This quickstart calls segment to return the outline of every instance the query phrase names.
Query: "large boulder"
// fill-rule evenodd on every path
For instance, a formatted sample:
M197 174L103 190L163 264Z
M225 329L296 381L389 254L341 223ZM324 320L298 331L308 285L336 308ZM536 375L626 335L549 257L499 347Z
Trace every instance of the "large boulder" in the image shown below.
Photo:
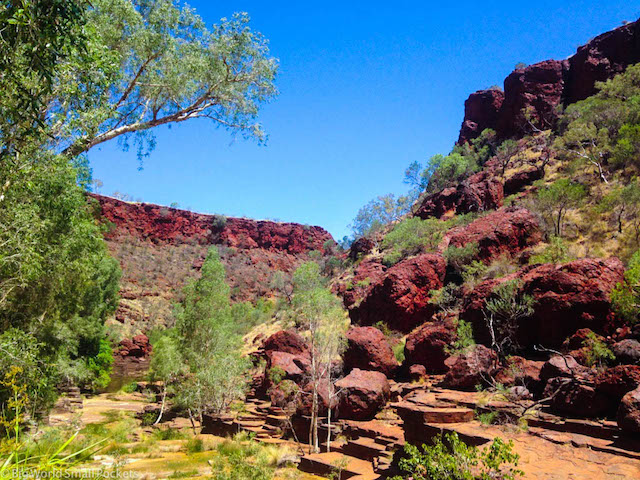
M526 359L518 356L511 356L505 365L501 367L495 375L495 381L507 387L518 386L524 386L531 392L538 392L542 390L541 371L545 362Z
M640 386L634 390L626 394L623 398L618 409L617 420L619 427L623 430L634 433L640 433Z
M457 214L464 214L472 212L479 212L496 209L502 206L504 198L503 182L490 172L483 171L471 176L456 186L447 188L426 197L419 206L415 215L423 219L432 218L440 218Z
M547 384L543 396L547 398L551 398L550 406L551 410L559 414L589 418L602 416L610 410L612 404L609 398L601 392L591 383L578 378L570 378L558 377L550 380Z
M136 336L131 339L124 339L118 344L117 355L122 357L143 358L149 356L152 350L152 346L147 335L141 334Z
M371 420L376 414L386 403L390 396L390 387L386 376L380 372L360 370L356 368L345 377L336 382L336 389L341 392L338 404L338 416L343 419L362 420Z
M498 358L496 353L483 345L474 345L461 354L457 355L450 369L445 376L442 385L447 388L462 390L474 390L477 385L485 385L489 383L496 369Z
M640 342L634 339L626 339L614 344L612 350L618 362L631 365L640 364Z
M585 367L581 366L571 355L554 355L546 362L543 365L540 372L540 377L542 381L546 383L548 380L559 377L566 378L571 378L585 371Z
M452 324L445 322L427 322L409 334L406 340L405 347L405 359L404 364L409 366L416 365L423 365L428 373L445 373L448 369L445 362L449 356L448 349L456 339L456 331Z
M403 332L409 332L416 326L430 319L434 312L434 307L430 302L430 291L442 288L446 267L446 262L442 256L434 254L423 254L402 261L387 270L382 280L373 286L368 294L359 305L353 307L349 312L352 322L359 325L373 325L381 322L387 325L392 329Z
M343 357L345 370L349 371L355 368L378 371L384 373L387 377L391 377L397 368L398 363L390 346L385 336L378 328L370 327L355 327L350 329L346 334L348 345Z
M496 88L494 89L481 90L471 94L465 102L465 112L464 119L460 133L458 143L461 144L469 141L479 136L486 128L495 129L497 125L499 116L499 112L504 100L504 92Z
M517 328L517 339L524 348L539 345L551 348L559 347L567 337L581 328L589 328L597 333L603 333L614 328L613 321L615 317L612 309L610 296L613 289L623 278L624 268L621 262L616 258L604 259L581 259L561 265L548 264L536 266L528 266L517 272L499 279L491 279L481 283L464 297L461 318L472 323L476 340L487 345L490 344L490 334L486 324L484 311L487 300L492 297L494 288L502 282L515 280L519 282L519 294L532 296L534 300L533 316L521 320Z
M299 384L303 383L310 369L310 365L308 357L280 351L270 351L266 353L267 363L267 373L265 380L271 384L274 379L274 376L281 377L284 379L291 380Z
M634 365L619 365L605 370L597 375L595 381L596 387L599 391L612 398L615 403L619 402L625 394L639 387L640 387L640 366Z
M463 247L468 244L475 243L478 247L478 259L486 261L504 254L513 255L540 242L543 237L538 223L534 216L527 210L522 208L503 208L482 217L465 226L454 228L447 233L443 242L443 246Z
M497 128L499 137L504 138L524 134L530 130L529 122L538 128L543 130L554 126L558 118L557 107L562 104L565 79L569 66L567 61L548 60L539 63L515 70L506 78L504 84L505 96L500 113Z
M308 356L309 352L308 347L304 339L297 333L291 330L283 330L275 333L266 339L263 344L263 347L265 354L272 351L282 352L294 355Z

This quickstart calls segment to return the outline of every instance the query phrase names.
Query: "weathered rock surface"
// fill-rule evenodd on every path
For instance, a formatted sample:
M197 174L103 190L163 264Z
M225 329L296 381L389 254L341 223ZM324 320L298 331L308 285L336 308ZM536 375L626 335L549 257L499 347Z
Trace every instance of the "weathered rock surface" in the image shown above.
M597 333L603 333L612 326L614 315L612 311L610 295L616 284L622 280L624 268L621 262L617 258L603 259L582 259L562 265L547 264L538 266L528 266L516 273L499 279L486 280L464 297L461 318L472 323L476 340L486 344L490 343L490 336L487 328L483 311L487 299L491 297L493 289L501 282L516 280L520 281L519 293L530 295L534 298L534 314L529 318L523 319L518 326L517 336L521 345L525 347L540 345L551 348L560 346L567 337L581 328L589 328Z
M416 326L430 319L434 311L434 307L430 302L429 291L438 289L442 287L446 269L446 262L442 256L434 254L424 254L411 258L405 259L387 270L383 278L371 288L370 292L359 305L353 307L349 312L352 322L359 325L373 325L381 321L392 329L403 332L409 332Z
M618 362L625 364L640 364L640 342L634 339L626 339L614 344L612 350Z
M572 356L566 355L554 355L546 362L543 365L540 372L540 377L543 382L546 382L551 379L560 377L565 378L570 378L584 371L584 367L579 364Z
M294 331L290 330L283 330L273 334L264 341L263 345L263 349L265 353L273 351L283 352L295 355L300 355L305 356L309 355L308 346L302 337Z
M480 212L498 208L503 205L504 195L503 182L489 172L483 171L469 177L457 186L449 187L426 197L417 210L415 215L423 219L432 218L440 218L457 214L464 214L472 212Z
M464 121L460 133L458 143L463 143L477 137L484 130L488 128L494 129L498 122L500 110L504 101L504 91L497 89L490 89L473 92L465 102L465 112Z
M443 246L463 247L468 244L475 243L478 247L478 259L486 261L504 254L513 255L540 242L543 237L538 223L534 216L527 210L522 208L502 208L478 219L465 226L453 228L446 234Z
M576 54L564 61L548 60L514 71L505 79L503 96L496 93L490 94L485 91L479 91L471 95L465 104L465 117L460 131L459 144L475 139L485 128L495 129L500 137L521 136L527 131L527 124L522 111L528 109L533 124L538 128L545 128L553 124L557 118L556 107L560 105L568 105L584 99L596 92L595 83L609 79L625 70L627 66L640 62L640 21L636 21L600 35L578 49Z
M117 354L123 357L146 357L151 353L152 347L147 336L143 334L139 334L131 339L125 339L120 342L118 346Z
M344 305L348 310L360 303L363 299L369 295L374 286L380 283L384 278L387 267L380 263L377 259L365 258L356 267L352 278L347 278L341 277L334 287L334 292L342 297Z
M98 201L102 216L115 225L109 236L127 235L150 240L155 243L180 243L188 240L204 244L220 244L238 248L276 250L297 254L314 250L323 250L323 243L333 238L327 231L319 227L313 227L292 223L283 223L201 214L153 204L124 202L110 197L91 194Z
M578 48L577 53L569 59L570 66L566 86L566 103L570 104L586 98L596 93L595 82L607 80L624 71L627 66L640 62L640 21L636 21L599 35L585 45Z
M624 395L619 407L617 417L618 424L622 430L634 433L640 433L640 387Z
M383 373L388 377L392 377L398 366L398 363L386 338L382 332L374 327L353 327L346 334L348 345L343 357L345 370L349 371L356 368L363 370L368 370L379 371Z
M548 60L513 71L504 81L505 98L501 108L496 130L501 138L522 135L531 130L529 121L537 128L543 130L554 126L558 118L557 107L562 104L565 80L569 66L567 61ZM527 111L529 118L524 117Z
M451 368L447 373L442 383L443 387L462 390L471 390L475 389L477 385L486 385L495 371L497 364L497 356L495 352L482 345L475 345L456 357Z
M371 420L375 415L386 403L390 396L390 387L386 376L380 372L360 370L356 368L345 377L336 382L336 388L342 391L338 404L338 416L343 419L362 420Z
M611 402L608 397L595 388L593 384L577 379L558 377L550 380L547 385L543 394L544 397L553 397L550 403L551 410L557 413L588 418L601 416L607 412L611 406Z
M369 253L373 250L374 246L374 241L366 237L360 237L353 242L350 247L348 255L350 259L355 261L360 257L365 255Z
M619 365L605 370L597 375L595 380L596 388L603 393L611 397L615 404L619 402L625 394L640 387L640 366L634 365Z
M496 382L508 387L516 386L521 387L523 386L531 392L538 392L542 390L541 371L545 362L526 359L518 356L513 356L509 358L507 365L501 367L495 375Z
M455 327L451 324L442 322L427 322L409 334L406 340L405 349L405 359L404 364L409 366L422 365L430 373L442 373L447 372L448 368L445 362L449 357L448 348L452 345L456 338Z
M275 372L279 372L284 375L284 379L291 380L299 384L303 382L305 376L308 372L310 367L309 360L307 357L290 353L277 351L270 351L266 353L267 363L267 375L265 379L270 385L271 381L270 376Z

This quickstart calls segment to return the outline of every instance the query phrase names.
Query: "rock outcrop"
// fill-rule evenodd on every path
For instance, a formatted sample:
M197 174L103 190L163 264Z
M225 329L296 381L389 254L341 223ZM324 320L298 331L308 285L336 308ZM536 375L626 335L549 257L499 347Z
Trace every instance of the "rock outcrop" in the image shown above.
M504 190L502 181L488 171L482 171L469 177L456 186L449 187L428 196L424 199L416 211L415 215L423 219L432 218L442 218L446 216L491 210L501 207L504 199Z
M386 376L380 372L360 370L356 368L345 377L336 382L336 389L342 391L338 403L338 416L343 419L360 420L371 420L375 415L386 403L390 396L390 387Z
M506 281L519 281L519 294L532 296L534 300L534 312L532 316L521 320L517 328L517 336L521 345L525 347L540 345L553 348L561 345L567 337L581 328L589 328L597 333L604 333L608 329L613 329L613 321L615 317L612 310L610 295L616 284L623 279L624 266L617 258L603 259L581 259L562 265L549 264L526 267L514 274L498 279L486 280L464 297L461 317L472 323L476 340L489 345L490 337L484 315L486 300L492 296L494 288L499 284Z
M504 184L504 196L506 197L521 192L526 187L532 184L536 181L544 177L544 168L540 167L532 167L527 169L517 172L505 179Z
M454 228L447 233L442 246L461 247L473 243L478 245L478 259L486 261L504 254L513 255L540 242L543 237L538 223L534 216L527 210L522 208L503 208L482 217L465 226Z
M405 359L404 364L410 366L421 365L430 373L442 373L447 372L448 368L445 362L449 356L448 350L455 340L457 335L453 324L442 322L427 322L409 334L406 340L405 349Z
M498 358L496 353L492 350L482 345L475 345L452 359L451 366L444 379L442 385L447 388L463 390L473 390L479 385L486 386L489 382L496 369Z
M465 115L458 142L461 143L477 137L482 131L488 128L494 129L498 122L500 112L505 96L502 90L496 88L494 89L482 90L471 94L465 102Z
M557 117L556 107L569 105L594 94L596 82L607 80L620 73L630 65L640 62L640 21L636 21L600 35L578 49L576 54L564 61L548 60L523 68L517 69L505 79L503 94L489 92L485 90L473 93L465 104L465 116L460 132L459 143L467 142L475 138L486 128L495 129L499 137L521 136L531 129L529 121L537 128L543 129L554 125Z
M381 280L372 286L371 290L359 305L353 307L349 313L353 323L359 325L371 325L382 322L394 330L406 332L430 319L434 311L434 307L430 302L430 291L438 289L442 287L446 269L446 262L442 256L434 254L424 254L411 258L405 259L387 270Z
M624 395L640 386L640 366L632 365L622 365L609 368L598 374L595 380L596 387L599 391L612 398L614 403L618 404Z
M374 327L353 327L346 334L348 345L343 357L345 371L349 371L355 369L378 371L383 373L388 377L392 377L398 366L398 363L386 338L382 332Z
M625 339L614 344L612 349L617 361L623 364L640 364L640 342L634 339Z
M332 239L331 235L320 227L307 226L293 223L281 223L203 214L152 204L126 202L109 197L91 194L91 197L97 200L101 215L115 226L107 236L112 237L121 235L130 236L148 240L154 243L181 243L187 241L204 244L218 244L236 248L274 250L297 254L317 250L322 251L324 242Z

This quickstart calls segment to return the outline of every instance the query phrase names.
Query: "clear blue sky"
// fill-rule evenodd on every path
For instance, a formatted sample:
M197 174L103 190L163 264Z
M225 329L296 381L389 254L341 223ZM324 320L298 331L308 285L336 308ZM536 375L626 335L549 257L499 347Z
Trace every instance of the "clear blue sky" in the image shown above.
M401 181L405 167L414 160L422 161L435 153L448 152L456 139L463 115L463 102L472 91L502 83L517 62L533 63L550 58L562 59L574 53L577 47L598 34L640 16L640 5L630 0L506 2L418 2L335 1L307 2L194 0L190 2L209 25L236 11L249 11L253 27L270 39L272 54L281 60L277 85L281 93L275 101L264 108L260 119L270 136L266 146L239 139L233 143L229 134L204 120L157 130L157 148L139 172L134 152L123 153L114 142L89 152L95 177L105 182L101 193L124 192L148 202L166 204L176 202L195 211L314 224L327 228L337 238L342 238L359 207L378 195L407 190Z

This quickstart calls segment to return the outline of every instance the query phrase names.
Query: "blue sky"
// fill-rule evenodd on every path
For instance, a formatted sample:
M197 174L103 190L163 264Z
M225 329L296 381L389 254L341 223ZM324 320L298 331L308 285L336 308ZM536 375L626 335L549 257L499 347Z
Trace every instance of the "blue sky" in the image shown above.
M195 0L190 2L209 25L237 11L249 11L253 27L269 38L272 54L281 60L277 85L281 95L263 109L260 120L270 136L266 146L239 139L233 141L228 133L202 120L157 130L157 147L140 172L134 152L122 152L115 141L93 150L89 154L95 177L103 181L102 193L124 192L147 202L169 205L174 201L195 211L256 218L266 218L324 226L338 239L349 233L347 227L360 207L374 197L388 193L403 193L407 188L402 182L404 168L414 160L423 161L435 153L448 153L456 139L463 116L464 101L471 92L501 83L518 62L533 63L550 58L563 59L594 36L640 16L640 5L626 0L593 1L481 2L383 2L369 1L333 2L225 1Z

